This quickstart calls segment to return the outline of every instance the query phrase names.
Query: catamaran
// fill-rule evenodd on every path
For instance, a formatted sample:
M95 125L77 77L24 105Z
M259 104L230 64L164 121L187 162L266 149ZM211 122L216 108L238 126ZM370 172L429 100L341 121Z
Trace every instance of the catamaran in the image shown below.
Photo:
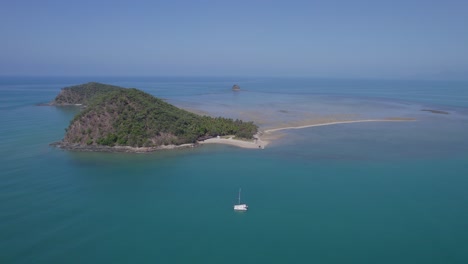
M241 189L239 189L238 200L238 204L236 205L234 205L234 210L237 211L247 211L248 207L247 204L241 204Z

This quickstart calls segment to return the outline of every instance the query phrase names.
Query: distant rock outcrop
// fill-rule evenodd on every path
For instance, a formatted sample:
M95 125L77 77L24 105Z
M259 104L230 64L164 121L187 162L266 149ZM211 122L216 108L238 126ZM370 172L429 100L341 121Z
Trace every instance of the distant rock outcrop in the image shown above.
M436 114L449 114L449 112L439 110L427 109L423 109L420 111L425 111L430 112Z
M232 86L232 90L235 91L240 91L241 89L239 85L236 84Z

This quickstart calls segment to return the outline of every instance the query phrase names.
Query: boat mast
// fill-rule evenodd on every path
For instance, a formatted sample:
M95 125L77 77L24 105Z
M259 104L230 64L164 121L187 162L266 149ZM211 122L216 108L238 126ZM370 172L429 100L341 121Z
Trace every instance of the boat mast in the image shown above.
M241 192L241 188L239 188L239 195L238 200L238 204L240 204L240 198Z

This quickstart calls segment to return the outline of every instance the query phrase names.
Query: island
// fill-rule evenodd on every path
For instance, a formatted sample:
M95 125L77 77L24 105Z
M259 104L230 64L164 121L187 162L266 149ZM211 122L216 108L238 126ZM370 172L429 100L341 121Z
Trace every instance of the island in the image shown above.
M140 90L133 88L125 88L97 83L88 83L64 88L50 105L82 105L86 107L72 119L61 142L52 143L55 146L66 149L86 151L135 152L147 152L162 149L192 146L209 139L221 139L224 135L247 141L255 141L254 136L258 131L258 127L252 122L247 122L221 117L202 116L179 108Z
M306 120L278 125L270 128L264 128L261 132L258 126L252 122L247 122L221 117L214 117L198 114L179 108L149 94L134 88L126 88L100 83L92 82L63 88L60 93L49 105L58 106L79 105L81 110L71 121L62 140L51 145L65 149L81 151L122 152L151 152L155 150L193 147L205 144L222 144L253 149L263 149L272 141L283 136L277 133L286 130L354 123L375 122L394 122L417 121L413 118L401 117L390 117L378 119L361 119L335 118ZM287 110L278 110L283 113Z

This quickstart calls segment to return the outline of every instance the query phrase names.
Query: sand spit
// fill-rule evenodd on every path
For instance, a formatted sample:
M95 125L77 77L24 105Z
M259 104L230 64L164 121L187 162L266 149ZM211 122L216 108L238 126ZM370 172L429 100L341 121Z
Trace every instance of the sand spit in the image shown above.
M278 128L269 129L264 131L264 133L269 133L277 131L293 129L300 129L312 127L323 126L341 124L355 123L372 122L397 122L412 121L416 121L415 119L407 118L388 118L386 119L374 119L356 120L342 121L338 121L322 123L313 124L300 126L294 126Z
M254 149L264 149L268 145L271 140L275 140L277 137L271 135L270 133L284 130L295 129L301 129L305 128L323 126L332 125L353 123L374 122L397 122L412 121L416 121L416 119L408 118L388 118L384 119L373 119L357 120L337 121L322 123L318 123L299 126L291 126L278 128L268 129L261 132L254 136L255 140L242 140L236 139L232 136L225 138L211 138L197 143L202 144L223 144L235 146L243 148Z

